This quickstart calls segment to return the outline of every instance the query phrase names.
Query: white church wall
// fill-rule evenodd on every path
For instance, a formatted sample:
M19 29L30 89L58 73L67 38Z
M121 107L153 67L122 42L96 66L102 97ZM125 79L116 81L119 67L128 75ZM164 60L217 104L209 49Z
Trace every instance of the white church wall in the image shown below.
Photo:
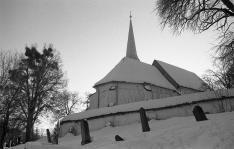
M114 105L116 104L116 100L115 102L116 96L116 92L115 90L111 90L111 87L116 85L113 83L106 83L108 84L101 85L99 88L99 94L100 92L99 99L99 107L109 107L110 102L111 103Z
M145 86L145 84L133 83L117 82L119 83L111 82L109 83L103 84L96 87L97 92L93 95L90 98L90 109L92 109L111 106L124 104L141 101L155 99L168 97L172 96L176 96L178 95L175 91L168 89L155 86L151 85L147 85L151 88L151 90L147 90L144 86Z
M103 128L107 126L109 122L113 122L113 116L105 116L107 117L103 117L96 119L88 119L89 126L90 130L97 130Z
M126 83L118 83L118 105L123 104L124 104L140 101L145 100L144 97L145 99L144 91L143 93L144 88L143 88L142 84Z
M90 105L89 109L94 109L98 108L98 94L96 91L94 94L89 97Z
M189 94L199 92L196 90L184 87L180 87L181 93L184 94Z
M151 86L153 94L153 99L156 99L169 97L174 96L179 96L177 95L179 94L174 91L169 89L163 88L156 86L151 85L153 86Z
M156 117L157 118L152 118L155 119L160 120L167 119L173 117L179 117L192 115L192 107L189 105L184 105L184 106L165 109L160 110L156 111L152 111L150 112L154 112Z
M62 137L68 133L69 132L71 132L72 127L76 132L77 135L80 134L80 124L77 122L68 122L70 123L65 123L61 126L63 127L60 127L60 137Z
M138 113L127 113L129 114L116 115L112 116L114 117L113 121L114 119L113 124L114 126L118 126L125 125L133 123L140 122L140 118Z

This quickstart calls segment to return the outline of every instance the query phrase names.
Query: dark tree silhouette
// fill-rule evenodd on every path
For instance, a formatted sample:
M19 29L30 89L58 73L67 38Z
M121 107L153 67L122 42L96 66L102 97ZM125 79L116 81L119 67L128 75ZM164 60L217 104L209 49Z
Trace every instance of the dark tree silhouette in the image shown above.
M233 1L229 0L158 0L156 4L156 9L158 13L162 20L161 22L165 28L166 24L167 25L172 28L175 32L179 32L179 33L185 29L191 29L194 31L202 32L207 30L213 26L214 26L219 30L223 31L224 34L228 32L233 24L234 10L234 6Z
M20 93L18 88L14 86L10 80L8 71L16 66L19 60L19 56L20 55L15 52L5 51L0 51L0 124L0 149L2 149L5 141L5 138L11 125L13 124L12 128L14 128L18 122L20 115L18 106L19 101Z
M23 113L23 115L26 120L26 142L32 140L33 127L36 120L38 120L38 116L45 110L51 107L53 101L51 98L56 92L64 86L63 73L61 69L61 60L59 56L52 47L44 48L42 53L38 52L37 47L25 47L25 57L21 59L18 67L9 71L11 81L19 88L21 92L23 97L20 101L20 107Z

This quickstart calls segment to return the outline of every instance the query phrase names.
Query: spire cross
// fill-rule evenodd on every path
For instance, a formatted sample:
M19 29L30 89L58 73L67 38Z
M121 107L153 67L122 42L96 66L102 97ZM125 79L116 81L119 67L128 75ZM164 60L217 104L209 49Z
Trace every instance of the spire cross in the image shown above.
M130 16L129 16L131 20L132 16L131 11L130 12Z

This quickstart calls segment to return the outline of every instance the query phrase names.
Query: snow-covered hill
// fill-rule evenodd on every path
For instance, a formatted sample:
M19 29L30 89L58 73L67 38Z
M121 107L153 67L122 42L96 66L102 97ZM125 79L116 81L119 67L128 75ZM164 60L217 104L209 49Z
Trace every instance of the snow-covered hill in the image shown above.
M165 120L152 120L149 122L151 130L150 132L141 132L141 127L140 123L118 127L106 127L100 130L90 133L93 138L92 143L82 146L80 145L81 141L81 137L68 134L64 137L59 140L60 141L59 145L50 145L43 141L33 142L27 143L26 146L27 149L90 149L234 149L234 112L225 112L227 113L213 114L207 115L209 121L196 122L194 117L177 117ZM118 134L126 141L118 142L114 141L114 136ZM25 145L15 146L14 149L24 149Z

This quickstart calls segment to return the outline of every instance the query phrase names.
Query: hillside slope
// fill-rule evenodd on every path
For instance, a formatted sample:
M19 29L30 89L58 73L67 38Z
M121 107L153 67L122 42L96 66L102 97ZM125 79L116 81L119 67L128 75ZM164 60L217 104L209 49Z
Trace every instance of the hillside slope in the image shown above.
M59 140L59 145L51 145L44 142L31 142L26 144L27 149L92 149L234 149L234 112L225 112L227 113L213 114L207 115L209 121L196 122L194 117L177 117L166 120L152 120L149 122L151 130L152 131L143 133L141 131L141 127L140 123L118 127L106 127L98 131L90 132L93 139L92 143L82 146L80 144L81 140L81 136L75 136L68 134L64 137ZM118 142L114 141L114 136L118 134L126 141ZM23 149L26 145L15 146L14 149Z

